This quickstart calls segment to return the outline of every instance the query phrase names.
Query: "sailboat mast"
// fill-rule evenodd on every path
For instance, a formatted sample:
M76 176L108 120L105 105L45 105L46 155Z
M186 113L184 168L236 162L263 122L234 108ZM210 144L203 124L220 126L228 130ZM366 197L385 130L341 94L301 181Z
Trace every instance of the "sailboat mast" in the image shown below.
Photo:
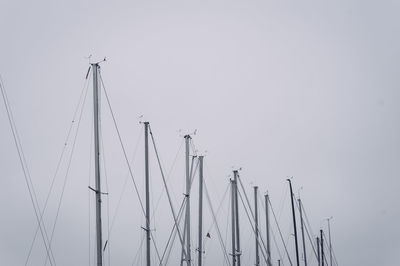
M232 227L231 225L232 233L232 266L236 266L236 259L235 236L235 190L234 181L232 180L230 180L231 186L231 221Z
M259 238L258 219L258 202L257 198L258 186L254 186L254 199L255 217L255 236L256 254L256 261L255 265L258 266L260 265L259 252Z
M266 218L266 232L267 250L267 266L272 266L271 262L271 258L270 241L270 230L269 213L269 196L267 193L265 196Z
M203 238L202 234L203 224L202 226L203 218L203 156L199 156L199 220L198 239L198 253L199 251L198 260L198 266L202 266L202 257L203 253L202 246L203 246L202 242Z
M321 265L324 266L325 260L325 258L323 246L324 245L323 242L324 242L323 235L323 230L320 230L320 239L321 255Z
M330 259L330 264L331 266L333 265L332 262L332 248L331 237L330 222L330 220L334 217L331 217L327 219L328 223L328 227L329 239L329 243Z
M317 244L317 256L318 266L319 266L321 265L320 260L320 241L319 237L316 238Z
M300 197L298 200L299 205L300 219L301 223L302 239L303 249L304 261L304 265L307 266L307 262L306 249L305 243L304 230L304 223L302 213L302 203Z
M150 229L150 209L149 188L149 157L148 144L149 122L144 122L145 144L145 179L146 201L146 252L146 266L150 266L151 262L150 261L150 242L151 238Z
M186 152L185 151L186 175L186 214L185 218L186 230L186 259L185 257L188 266L192 265L191 264L191 260L190 233L190 181L191 179L190 175L189 156L190 158L189 149L190 139L191 139L190 135L186 135L184 136L185 140Z
M96 240L97 262L97 266L102 266L102 232L101 209L101 194L100 171L100 162L99 139L99 94L98 90L99 84L98 79L99 67L99 63L94 63L96 64L92 64L93 72L93 91L94 113L94 144L95 152L94 156L95 164L95 183L96 205Z
M290 190L290 194L292 209L293 222L294 230L295 244L296 252L296 256L297 266L300 266L299 259L298 245L297 234L296 219L294 205L293 193L292 186L290 179L287 179L288 183L289 181Z
M235 251L237 264L239 266L241 266L241 256L240 237L239 217L238 200L238 170L234 170L234 192L235 196L234 197L235 213L235 217L236 237L236 253Z

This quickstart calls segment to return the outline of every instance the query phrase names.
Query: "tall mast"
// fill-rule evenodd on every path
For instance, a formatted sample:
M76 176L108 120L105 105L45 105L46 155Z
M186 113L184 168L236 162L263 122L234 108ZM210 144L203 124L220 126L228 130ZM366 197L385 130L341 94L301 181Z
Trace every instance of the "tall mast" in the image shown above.
M255 265L258 266L260 265L259 252L259 238L258 219L258 202L257 197L258 187L256 186L254 186L254 199L255 217L255 236L256 254L256 261Z
M235 190L234 181L232 180L230 180L231 186L231 221L232 227L231 225L232 231L232 266L236 266L236 258L235 239Z
M203 251L202 247L203 247L202 241L203 237L202 229L203 215L203 156L199 156L199 218L198 216L199 220L198 241L198 253L199 251L198 259L198 266L202 266L202 261Z
M97 63L92 64L93 72L93 91L94 113L94 130L95 166L95 183L96 205L96 240L97 262L97 266L102 266L102 232L101 209L101 194L100 171L100 162L99 139L99 94L98 89L99 81L98 83L99 64Z
M301 224L302 238L303 250L304 260L305 266L307 266L307 262L306 249L305 243L304 230L304 223L302 213L302 203L300 198L298 199L299 205L300 218Z
M328 223L329 240L329 244L330 258L330 264L331 266L333 265L332 262L332 250L331 237L330 222L330 220L334 217L331 217L327 219Z
M267 193L265 196L266 218L266 232L267 250L267 266L272 266L271 262L271 258L270 241L270 230L269 213L269 196Z
M185 219L186 229L186 238L187 236L186 243L186 261L188 266L192 265L191 264L191 257L190 236L190 178L191 180L190 175L189 156L190 158L189 149L190 139L191 139L190 135L185 135L184 138L185 138L186 150L185 154L186 160L186 215Z
M150 266L151 262L150 261L150 242L151 238L150 229L150 209L149 188L149 161L148 140L149 122L144 122L145 140L145 179L146 201L146 266Z
M321 253L321 265L324 266L325 259L323 245L324 240L323 237L323 231L321 228L320 233L320 237Z
M293 193L292 189L292 185L290 179L287 179L288 183L289 181L290 189L290 194L292 209L293 222L294 230L295 241L296 255L297 266L300 266L299 260L298 243L297 236L296 219L294 205Z
M236 257L237 265L240 266L241 266L241 256L240 237L239 217L238 198L238 170L235 170L233 171L234 175L234 192L235 196L234 197L235 213L235 217L236 237Z
M316 238L317 244L317 256L318 266L319 266L321 265L320 260L320 241L319 237Z

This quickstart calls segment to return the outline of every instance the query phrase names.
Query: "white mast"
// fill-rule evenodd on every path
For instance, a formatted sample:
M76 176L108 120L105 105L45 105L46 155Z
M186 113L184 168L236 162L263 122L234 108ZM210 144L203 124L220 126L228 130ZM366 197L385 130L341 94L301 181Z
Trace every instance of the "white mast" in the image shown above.
M304 222L302 212L302 203L300 198L298 199L299 207L300 216L301 226L302 237L303 251L304 261L304 265L307 266L307 262L306 249L305 243L304 228Z
M231 219L232 227L231 225L232 233L232 242L231 240L232 248L232 266L236 266L236 258L235 239L235 191L234 180L230 180L231 186Z
M271 262L271 258L270 241L270 229L269 212L269 196L267 193L265 196L266 218L266 232L267 250L267 266L272 266Z
M144 122L145 140L145 171L146 201L146 254L146 266L150 266L150 242L151 238L150 231L150 209L149 188L149 163L148 158L149 160L148 143L148 136L149 122Z
M99 64L97 63L92 64L93 72L93 91L94 113L94 128L95 164L95 183L96 205L96 240L97 262L97 266L102 266L102 232L101 209L101 194L100 171L100 162L99 139L99 94L98 89L99 81L98 83Z
M202 266L202 260L203 252L202 245L203 247L202 241L203 238L202 235L203 210L203 156L199 156L199 219L198 238L198 266Z
M255 236L256 254L256 260L255 265L258 266L260 265L259 252L259 238L258 219L258 201L257 197L258 193L258 186L254 186L254 199L255 217Z
M190 236L190 186L191 179L190 175L189 158L190 156L189 151L190 135L185 135L184 138L185 138L186 150L185 156L186 172L186 214L185 218L186 238L186 256L185 258L188 266L192 265L191 264L191 257Z
M237 265L240 266L241 266L241 256L240 237L239 217L238 196L238 170L235 170L233 171L234 175L234 195L235 213L235 217L236 237L236 257Z
M329 243L330 259L330 264L331 266L333 265L332 262L333 264L332 259L332 250L331 235L330 225L330 221L333 217L332 216L329 218L327 218L328 225L329 239Z

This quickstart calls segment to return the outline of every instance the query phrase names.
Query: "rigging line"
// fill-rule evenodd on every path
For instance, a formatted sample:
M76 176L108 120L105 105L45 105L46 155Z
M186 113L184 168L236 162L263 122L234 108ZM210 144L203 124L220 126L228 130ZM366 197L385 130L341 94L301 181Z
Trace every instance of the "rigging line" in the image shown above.
M196 156L192 155L191 157L192 157L190 169L189 174L190 179L190 183L189 185L190 187L192 183L193 171L193 167Z
M141 238L140 246L139 247L135 254L134 258L131 265L134 266L137 259L138 255L142 249L142 248L144 241L146 235L144 233Z
M91 191L87 189L88 197L88 240L89 260L89 266L91 266L91 253L90 255L91 249L91 200ZM89 154L89 164L88 182L88 186L90 186L90 182L92 179L92 166L91 168L92 162L92 154L93 138L94 136L93 131L93 127L91 127L90 135ZM93 114L89 117L93 118L91 120L91 124L93 124L94 117ZM93 261L95 261L95 258L93 258Z
M187 254L185 252L186 239L187 239L186 235L188 234L187 231L187 225L186 221L184 223L183 234L183 242L181 252L181 257L180 262L181 266L182 266L184 261L186 260L187 256L183 254ZM186 203L188 202L187 197L185 197L186 205L185 209L186 209L188 204ZM186 220L187 217L185 214L185 220ZM189 251L190 253L190 250Z
M204 178L204 187L206 194L207 201L211 211L214 222L216 227L219 240L222 250L225 256L224 257L227 263L227 265L231 265L231 264L227 251L226 247L223 241L219 226L218 225L213 207L212 208L211 198L210 198L206 184L206 180Z
M60 168L63 157L67 147L69 138L73 127L75 123L76 116L78 112L78 110L81 104L82 98L84 94L84 91L87 90L88 84L89 81L86 78L84 85L82 89L79 97L78 104L76 105L74 113L68 130L60 156L55 170L49 190L47 194L45 202L40 218L41 222L42 222L44 214L46 210L51 193L53 189L54 184ZM28 263L39 229L37 225L36 230L26 259L25 266Z
M253 221L255 220L255 217L253 212L251 208L251 206L242 182L240 176L241 175L238 175L238 179L240 183L242 190L245 196L246 201L248 205L249 210L250 210ZM265 258L265 256L264 251L265 249L266 252L266 249L264 241L262 235L259 235L260 241L261 239L262 246L260 244L261 250L263 254L264 260ZM250 218L249 219L249 220L255 234L255 229L252 224ZM242 199L243 206L247 213L246 207L244 202ZM238 192L240 196L241 197L239 189L238 188ZM261 231L259 230L258 230L259 232ZM264 249L263 251L262 247Z
M176 236L177 231L176 229L172 240L172 244L171 244L169 249L168 252L165 262L165 264L167 264L171 253L172 249ZM186 205L185 205L183 206L182 206L179 213L178 214L178 224L180 224L183 218L184 211L183 213L183 211ZM184 198L184 204L187 204L186 198ZM184 241L185 243L185 239L183 236Z
M307 230L306 231L309 241L310 242L312 247L313 253L315 256L316 259L317 257L317 256L314 244L312 240L309 232L307 226L305 226L303 227Z
M175 234L175 229L180 227L176 224L179 223L179 222L175 223L174 224L169 237L165 248L162 255L160 264L159 265L161 266L165 256L166 252L168 248L173 234ZM178 218L180 221L180 219L182 212L184 205L185 207L186 202L185 197L182 202L181 206L178 213Z
M284 206L286 202L287 196L286 198L286 194L287 194L289 189L287 185L286 187L285 185L283 193L281 197L281 201L280 201L281 203L278 210L278 220L280 223L281 219L281 218L283 211Z
M119 140L125 159L126 162L128 167L129 173L133 182L136 193L141 207L142 211L145 217L145 212L142 200L138 189L137 184L133 176L133 171L131 168L124 145L123 144L122 138L120 134L119 129L117 125L115 117L112 109L111 106L105 86L102 79L101 74L100 77L101 82L106 98L111 114L113 121Z
M79 99L74 112L72 118L64 143L54 174L52 180L49 190L47 194L44 206L40 216L40 220L42 224L43 222L43 217L47 207L48 203L48 201L52 192L55 182L55 180L58 174L61 164L63 158L67 147L69 138L72 131L72 129L75 124L76 116L81 105L82 98L84 94L85 90L87 90L89 80L85 80L85 82L80 94ZM39 230L39 226L37 226L36 229L27 257L25 263L26 266L28 262Z
M308 238L312 246L315 257L317 257L317 254L314 246L314 242L312 240L308 229L307 226L309 227L311 234L312 235L314 235L311 228L306 212L304 206L303 202L301 202L302 206L302 211L306 219L306 224L305 228L307 233Z
M192 151L195 157L196 155L197 157L197 150L195 146L193 138L190 138L190 143Z
M274 241L275 246L278 252L279 257L282 263L282 266L284 266L284 263L283 258L281 254L281 252L278 245L275 234L274 234L273 230L270 230L272 236Z
M68 162L65 175L61 194L59 200L56 214L55 219L53 223L52 231L50 237L49 245L51 248L51 245L54 235L61 207L62 202L64 195L66 185L68 178L73 156L75 150L77 137L79 131L85 104L88 90L87 89L82 103L82 104L78 120L77 127L75 132L70 154L68 160ZM47 258L46 256L46 260L44 265L47 265Z
M336 255L333 248L332 249L333 258L336 266L337 264L338 266L338 264L337 260Z
M315 257L317 257L317 253L315 249L313 241L311 239L310 235L308 231L307 226L306 224L303 224L303 228L304 227L306 232L308 236L308 238L311 244ZM298 210L299 212L300 210L300 206L298 201L294 195L293 196L296 202L296 206ZM303 215L304 213L304 206L302 200L301 202L302 209ZM304 219L303 217L303 221L304 223Z
M228 194L230 198L230 194L232 193L228 193L228 192L230 188L230 184L228 183L226 187L225 191L217 209L216 213L215 214L215 218L217 219L213 219L211 224L208 229L207 232L210 232L214 226L221 210L226 197ZM227 236L226 238L225 236L225 241L222 243L226 243ZM227 218L229 222L229 214L227 217ZM228 212L230 212L230 208L228 208ZM230 261L229 259L228 261ZM204 179L205 181L205 178Z
M267 253L267 249L265 243L263 239L264 233L263 235L261 227L260 225L258 230L259 234L259 238L260 238L263 245L263 247L266 253ZM263 210L265 214L266 209L265 208L264 201L261 195L261 193L258 194L258 199L261 203L261 205L263 209ZM260 246L262 249L261 245Z
M221 200L219 205L217 209L216 216L217 218L218 216L218 215L221 209L222 209L222 205L225 199L227 194L231 195L229 194L231 193L228 193L230 186L229 182L226 187L225 192L224 192L222 200ZM213 221L208 230L209 233L214 225L214 221Z
M326 265L331 265L327 263L329 262L328 261L327 258L329 253L328 253L329 251L328 246L329 248L327 241L328 243L327 239L328 241L327 235L326 237L324 230L323 232L324 240L327 240L323 242L325 243L323 243L325 248L324 251L324 257Z
M312 230L312 228L309 221L306 211L303 204L302 205L303 209L302 210L304 215L306 219L306 222L308 226L312 236L314 236L314 234Z
M118 127L116 121L114 113L108 96L107 91L102 78L102 74L99 75L101 83L110 111L112 118L118 137L128 168L131 178L133 182L136 193L142 210L143 215L146 217L144 208L142 200L135 180L133 175L133 171L129 162L125 148L123 144L121 135ZM160 259L160 257L157 246L152 235L153 235L150 231L152 241L155 248L156 254L157 252L158 259Z
M254 233L255 235L256 233L256 229L252 222L252 219L251 219L247 210L241 194L240 190L237 190L239 196L243 205L245 212L250 224L252 229ZM264 242L260 235L259 236L260 240L264 247L264 249L262 248L260 249L263 257L266 263L267 263L267 259L264 252L265 247ZM258 245L261 247L260 243L258 241ZM253 220L255 220L254 216L253 218L252 216ZM259 230L258 231L259 233Z
M314 243L312 241L309 233L307 227L308 226L310 230L311 234L311 235L315 235L314 234L312 230L312 227L311 226L305 209L303 203L302 204L302 208L303 208L302 210L304 215L306 219L305 218L307 226L305 227L306 229L306 230L309 240L312 244L313 250L316 257L317 257L316 252L314 248Z
M175 211L168 187L166 182L164 174L160 160L157 147L156 146L153 133L151 127L149 123L149 131L151 138L154 150L157 160L161 174L164 186L164 188L167 194L167 196L171 210L173 217L175 226L176 226L181 244L183 245L183 241L182 236L180 232ZM157 206L158 208L158 203Z
M228 207L228 212L226 216L225 236L224 240L226 244L227 243L228 235L228 231L230 230L228 230L230 218L231 218L232 214L231 212L232 208L229 208L229 206ZM228 200L228 205L231 205L230 204L232 200L232 193L229 193ZM231 184L228 183L228 191ZM218 209L217 211L217 216L218 214Z
M102 160L106 187L107 195L106 193L107 198L107 202L106 206L107 212L107 239L105 243L106 247L107 247L108 257L108 265L110 266L111 262L110 251L110 241L109 237L110 233L110 227L109 206L109 200L110 198L108 182L108 177L106 164L105 147L103 139L103 135L102 124L100 117L102 116L99 116L100 136L101 143L100 147L101 151L100 155L102 155ZM103 249L103 253L105 253L104 248Z
M14 138L14 140L16 144L17 150L20 149L20 153L18 153L19 157L21 155L20 159L23 170L27 177L27 182L28 190L32 187L32 191L31 191L33 195L33 202L34 208L38 208L38 212L40 212L40 207L38 203L37 197L31 177L29 169L27 165L20 138L17 129L11 108L5 88L3 84L1 76L0 77L0 81L2 89L3 98L6 105L7 114L9 114L9 119ZM49 241L46 228L44 224L41 220L40 223L43 227L44 231L44 235L48 243L48 241ZM55 262L54 256L52 251L50 248L50 254ZM47 247L45 242L46 253L48 253ZM14 130L15 128L15 136L14 133L13 128ZM35 211L35 216L36 214L36 209Z
M253 218L254 220L254 215L253 211L251 207L251 205L246 192L241 179L240 175L238 173L238 178L236 179L238 179L243 192L244 192L244 195L248 206L250 211L251 215Z
M35 214L41 233L46 250L47 256L52 258L54 260L54 264L56 264L51 248L47 246L48 244L48 239L47 232L44 225L40 225L42 224L39 217L40 208L37 199L36 195L30 176L29 169L28 169L22 147L14 120L7 96L1 77L0 78L0 87L7 114L11 129L14 140L17 150L20 162L23 172L25 180L29 193L30 197L34 210Z
M196 165L192 174L191 173L190 184L190 188L189 190L190 192L193 184L194 177L196 176L198 170L199 164L199 160L197 160Z
M176 154L172 165L166 179L165 178L164 171L163 173L161 163L160 159L158 164L161 170L160 169L162 177L164 175L165 182L164 186L166 184L171 176L172 169L173 169L177 160L179 154L184 142L184 139L182 139L178 150ZM165 187L163 187L161 192L159 196L157 201L156 206L153 212L155 212L156 209L158 209L159 204L164 193L165 189ZM150 131L150 135L152 132L151 133L150 123L149 125ZM153 143L153 147L155 145L154 141ZM158 152L155 154L158 155ZM171 198L171 202L172 204L172 200ZM172 194L173 196L175 195L173 194ZM176 198L175 199L176 201Z
M110 240L112 231L113 230L116 218L117 215L119 210L123 195L126 189L126 185L129 177L129 173L127 173L125 178L122 190L120 194L120 195L115 212L112 219L110 230L110 235L108 239L109 240ZM139 136L135 145L132 161L134 161L136 156L140 141L143 134L141 130L140 132L141 132Z
M167 172L167 177L166 181L170 181L169 180L171 176L172 172L174 169L175 168L178 157L182 149L184 142L184 138L182 138L180 144L180 145L176 154L173 162L170 168L168 174ZM176 197L175 200L177 201ZM173 195L174 197L174 194Z
M324 256L326 264L327 265L328 265L327 256L329 253L328 253L330 249L328 248L330 247L327 242L329 241L324 241L325 248L326 252L326 255ZM323 233L324 239L328 240L328 238L323 230ZM333 253L333 248L332 251ZM329 265L331 266L330 263Z
M277 220L272 204L270 200L270 198L268 198L268 201L270 205L272 213L273 213L275 223L276 223L280 237L285 249L286 254L288 258L289 262L291 266L293 265L288 252L287 247L283 238L282 233Z

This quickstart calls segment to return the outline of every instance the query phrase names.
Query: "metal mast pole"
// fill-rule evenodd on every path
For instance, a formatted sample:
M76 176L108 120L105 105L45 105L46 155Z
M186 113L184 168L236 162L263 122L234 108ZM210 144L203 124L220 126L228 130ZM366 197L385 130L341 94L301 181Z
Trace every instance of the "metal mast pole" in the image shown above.
M230 180L231 186L231 211L232 237L232 266L236 266L236 260L235 237L235 190L234 181L232 180Z
M203 256L202 242L203 236L202 238L203 232L202 234L203 210L203 156L199 156L199 222L198 241L198 253L199 251L198 260L198 266L202 266L202 254Z
M331 237L330 222L330 220L334 217L331 217L327 219L328 223L329 240L329 244L330 256L330 266L334 265L332 263L332 250Z
M186 238L187 236L186 243L186 261L188 266L192 265L191 264L191 257L190 236L190 175L189 156L190 158L189 149L190 139L191 139L190 135L185 135L186 152L185 157L186 155L186 216L185 220L186 228Z
M300 266L299 260L298 245L297 235L296 220L294 205L293 193L292 189L292 185L290 179L287 179L288 183L289 181L290 189L290 193L292 209L293 222L294 230L295 241L296 255L297 266Z
M234 195L235 193L234 200L235 210L235 214L236 238L236 254L237 260L236 258L237 264L239 266L241 266L241 256L240 237L239 217L238 200L238 170L235 170L233 171L234 175Z
M266 218L266 232L267 250L267 266L272 266L271 262L271 258L270 241L270 231L269 214L269 196L267 193L265 196Z
M151 262L150 261L150 242L151 238L150 229L150 209L149 188L149 161L148 140L148 136L149 122L144 122L145 140L145 178L146 200L146 260L147 266L150 266Z
M321 265L324 266L325 259L323 245L324 240L323 239L323 230L320 230L320 240L321 244L320 242L321 246Z
M258 187L256 186L254 186L254 199L255 217L255 235L256 253L256 260L255 265L258 266L260 265L259 254L259 236L258 231L259 233L258 224L258 202L257 197Z
M316 238L317 244L317 256L318 266L319 266L321 265L320 260L320 241L319 237Z
M300 218L301 224L302 238L303 250L304 260L305 266L307 266L307 262L306 249L305 243L304 230L304 223L302 213L302 204L301 199L298 199L299 205Z
M96 64L92 64L93 72L93 90L94 112L94 131L95 161L95 183L96 205L96 240L97 262L97 266L102 266L102 232L101 209L101 194L100 171L100 162L99 139L99 99L98 84L99 86L98 77L99 67L98 63L94 63Z

